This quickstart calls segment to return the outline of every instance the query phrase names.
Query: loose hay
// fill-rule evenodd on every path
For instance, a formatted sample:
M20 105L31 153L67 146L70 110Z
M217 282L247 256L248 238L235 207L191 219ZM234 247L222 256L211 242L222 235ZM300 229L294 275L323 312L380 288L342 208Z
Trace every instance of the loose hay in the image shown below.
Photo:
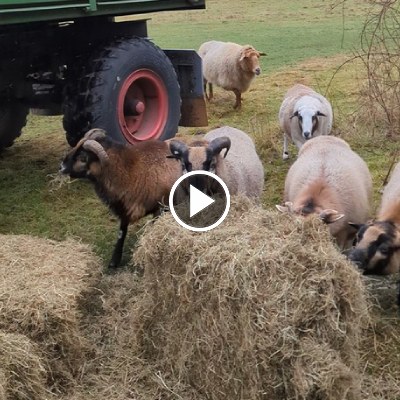
M358 349L361 330L368 321L367 303L359 274L335 248L325 226L314 218L305 220L264 210L243 199L234 201L229 216L219 228L206 233L193 233L179 227L170 215L165 215L145 230L134 257L134 262L141 265L145 270L142 284L143 292L136 301L129 317L126 321L137 341L130 340L131 349L139 361L126 367L132 380L136 372L142 371L134 385L143 398L266 399L361 399ZM145 397L140 388L148 390ZM122 360L122 354L116 354L116 358Z
M72 240L57 242L23 235L15 236L0 235L0 273L2 277L0 284L0 330L9 333L17 333L25 335L35 343L40 350L49 388L56 391L63 391L72 383L82 364L88 347L79 330L81 310L79 302L84 292L91 287L100 275L100 264L87 246Z
M42 400L50 395L46 390L46 373L40 357L40 353L37 347L26 336L17 334L9 334L0 332L0 399L5 400L11 400L15 399L22 400Z

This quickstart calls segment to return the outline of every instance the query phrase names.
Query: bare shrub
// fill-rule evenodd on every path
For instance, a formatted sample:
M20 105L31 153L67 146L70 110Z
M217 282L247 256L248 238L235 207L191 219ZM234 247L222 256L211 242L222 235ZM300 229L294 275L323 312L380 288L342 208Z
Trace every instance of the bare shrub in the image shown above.
M362 92L368 108L368 113L372 117L375 124L381 126L388 137L394 137L399 135L400 121L400 13L399 2L396 0L385 0L383 1L372 1L373 6L365 22L361 36L361 50L359 56L365 65L367 73L367 86Z

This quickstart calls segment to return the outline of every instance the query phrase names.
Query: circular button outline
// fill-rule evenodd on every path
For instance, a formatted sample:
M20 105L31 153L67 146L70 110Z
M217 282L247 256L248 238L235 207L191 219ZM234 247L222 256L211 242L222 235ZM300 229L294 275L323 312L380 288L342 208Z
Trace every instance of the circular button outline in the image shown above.
M200 170L196 170L187 173L181 176L174 184L170 192L169 199L169 208L172 215L178 224L187 229L191 231L198 232L205 232L213 229L222 223L226 217L230 209L230 194L227 186L221 178L215 174L208 171ZM206 175L218 181L222 187L225 193L226 199L226 206L224 211L222 215L216 222L209 226L205 227L193 227L187 224L180 219L175 211L173 204L173 198L175 191L180 183L187 178L194 175Z

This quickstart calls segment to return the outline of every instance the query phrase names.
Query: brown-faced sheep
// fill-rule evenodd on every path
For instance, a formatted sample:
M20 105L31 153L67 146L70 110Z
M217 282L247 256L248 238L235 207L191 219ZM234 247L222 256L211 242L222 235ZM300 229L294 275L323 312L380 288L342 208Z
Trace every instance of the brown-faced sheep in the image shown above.
M388 183L383 192L380 208L378 212L377 219L366 224L351 224L357 231L355 248L350 251L349 258L363 270L365 275L373 274L376 275L383 275L392 274L400 271L400 163L398 163L395 168ZM400 306L400 292L398 299Z
M284 135L284 140L283 159L289 158L288 147L288 137L292 140L299 149L308 140L316 136L323 135L329 135L332 129L333 113L330 102L326 98L309 87L301 84L296 84L286 92L279 111L279 122Z
M261 196L264 184L264 168L257 154L253 140L244 132L232 127L225 126L220 128L215 129L207 133L202 140L197 140L187 144L181 141L174 139L170 141L171 154L181 161L183 174L194 170L205 170L216 174L225 182L231 195L241 194L257 198ZM198 181L199 190L205 190Z
M135 145L126 145L115 142L105 135L104 131L100 129L94 129L86 133L74 148L70 150L61 163L60 172L74 178L80 178L89 179L94 185L96 193L100 198L120 219L120 227L117 241L109 264L109 268L115 268L120 264L124 242L129 224L137 221L146 215L159 213L162 204L168 204L168 197L173 184L182 175L181 164L176 160L170 157L170 151L167 143L155 140L142 142Z
M342 250L348 249L352 244L355 233L355 229L349 225L350 221L358 223L365 223L369 216L372 191L372 179L366 163L356 154L344 140L330 136L319 136L305 143L300 150L297 159L290 168L286 177L284 196L285 207L277 206L280 211L293 212L306 216L312 213L318 214L323 221L329 224L330 233L335 238L338 245Z
M236 97L234 108L240 108L242 99L241 94L247 91L253 78L261 73L259 61L259 56L265 54L255 50L253 46L247 45L243 46L232 42L209 41L202 44L199 49L198 53L202 59L203 65L204 87L205 94L207 82L209 86L209 95L205 95L210 101L213 97L213 90L212 85L214 84L221 87L226 90L233 91Z

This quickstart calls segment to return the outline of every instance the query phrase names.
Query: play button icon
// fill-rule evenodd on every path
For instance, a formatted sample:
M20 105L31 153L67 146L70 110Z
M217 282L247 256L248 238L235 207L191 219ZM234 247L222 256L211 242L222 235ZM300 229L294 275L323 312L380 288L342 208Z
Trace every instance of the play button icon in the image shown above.
M190 202L189 200L190 208L190 218L197 214L204 209L215 202L215 200L208 196L204 194L204 193L197 189L192 185L190 185Z
M179 178L172 187L169 198L169 207L172 214L176 221L182 226L192 231L202 232L210 230L218 226L225 218L229 211L230 203L230 197L228 189L226 185L221 178L214 174L207 171L192 171Z

